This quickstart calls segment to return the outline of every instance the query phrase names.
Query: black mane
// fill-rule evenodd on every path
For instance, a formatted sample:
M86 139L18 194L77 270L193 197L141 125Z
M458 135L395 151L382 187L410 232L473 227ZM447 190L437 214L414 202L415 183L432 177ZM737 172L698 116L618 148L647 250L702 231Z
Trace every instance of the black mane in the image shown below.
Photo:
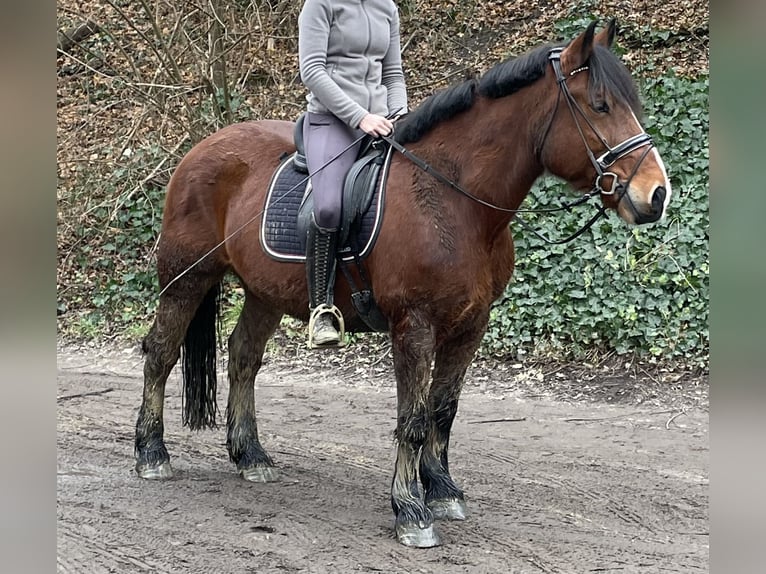
M548 58L550 51L554 46L550 45L545 45L534 49L521 57L508 59L496 65L483 75L479 84L479 91L481 95L492 99L508 96L533 83L543 76L548 65Z
M395 138L399 143L404 144L417 141L439 123L455 116L461 112L471 108L475 99L478 83L477 79L470 79L458 84L438 91L428 97L414 110L405 116L400 124L396 126Z
M535 82L545 74L550 51L556 45L543 45L522 56L508 59L494 66L479 79L471 79L439 91L426 98L418 107L407 115L397 127L395 134L396 139L401 145L417 141L437 124L471 108L478 95L494 99L510 95ZM589 97L592 105L607 93L630 106L637 116L641 116L641 107L637 89L629 72L616 56L609 49L596 44L588 62L590 76Z

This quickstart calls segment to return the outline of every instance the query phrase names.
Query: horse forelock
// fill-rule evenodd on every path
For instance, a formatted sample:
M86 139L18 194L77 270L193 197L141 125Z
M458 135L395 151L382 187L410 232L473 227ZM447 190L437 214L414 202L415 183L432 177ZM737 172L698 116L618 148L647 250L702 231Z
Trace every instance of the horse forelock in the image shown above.
M545 75L550 50L564 44L548 44L536 48L524 55L502 61L494 66L478 79L471 79L437 92L428 97L414 110L403 119L401 126L397 126L396 139L403 144L417 141L439 123L473 107L477 94L492 99L506 97L532 84ZM600 45L595 45L587 64L590 72L589 95L592 104L605 93L628 105L639 119L642 115L638 91L630 73L613 52Z
M610 94L614 98L628 105L639 119L642 114L641 103L636 85L630 73L624 65L610 49L596 44L588 62L589 70L589 96L592 105L604 93Z

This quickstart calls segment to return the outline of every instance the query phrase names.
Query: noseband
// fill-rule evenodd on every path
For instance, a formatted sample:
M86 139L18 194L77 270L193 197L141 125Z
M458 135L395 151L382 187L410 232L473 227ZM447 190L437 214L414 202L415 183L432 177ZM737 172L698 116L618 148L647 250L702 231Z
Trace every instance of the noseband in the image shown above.
M617 194L617 204L625 197L631 181L648 153L654 147L651 137L644 131L627 139L615 147L611 147L603 136L589 119L572 95L566 82L567 78L563 73L561 67L561 54L564 48L553 48L550 53L548 58L556 76L556 81L560 89L557 98L556 105L547 126L540 145L541 151L549 133L559 106L562 93L570 111L573 119L585 147L587 155L597 174L590 195L611 196ZM626 181L622 182L617 174L606 170L622 158L641 147L647 147L644 151ZM579 118L583 120L604 146L606 151L597 157L590 148L580 123ZM588 69L586 65L570 72L569 77ZM605 178L612 178L610 187L604 187ZM628 199L631 208L635 214L636 210L628 194Z

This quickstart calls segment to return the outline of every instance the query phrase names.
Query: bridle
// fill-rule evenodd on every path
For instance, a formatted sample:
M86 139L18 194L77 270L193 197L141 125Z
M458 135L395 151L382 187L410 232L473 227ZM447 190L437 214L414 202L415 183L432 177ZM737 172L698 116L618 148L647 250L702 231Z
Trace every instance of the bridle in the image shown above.
M587 69L587 65L576 69L565 76L562 71L560 59L563 47L551 48L548 58L554 71L559 89L554 109L549 119L538 149L540 155L551 129L563 95L585 147L588 157L596 172L596 176L592 189L581 197L556 208L534 209L510 209L495 205L472 194L457 183L450 179L408 150L390 135L380 137L420 168L434 177L475 202L497 211L515 214L518 223L549 244L563 244L577 238L590 228L600 218L606 216L606 206L602 203L598 208L596 214L577 231L565 239L553 241L540 234L520 217L518 213L550 213L564 211L588 201L595 196L617 196L616 205L626 196L632 212L638 213L627 191L632 180L643 161L653 147L652 138L644 131L627 139L612 148L589 119L572 95L566 82L567 78ZM617 174L607 170L615 163L632 152L643 147L646 148L626 181L622 182ZM601 142L606 151L597 157L590 148L578 117L582 119ZM608 189L603 187L605 178L613 178Z
M559 47L551 50L548 58L554 71L559 89L556 104L547 126L539 148L541 153L559 106L562 93L570 111L573 119L584 145L589 159L597 174L592 189L590 193L610 196L618 194L617 199L618 204L625 195L632 180L649 151L654 147L651 136L642 130L639 134L630 137L612 148L603 136L590 120L572 95L567 84L566 80L589 67L584 66L571 71L568 76L564 76L561 66L561 55L563 48ZM622 182L617 174L606 170L625 156L642 147L646 148L631 172L626 182ZM607 151L596 157L589 146L578 117L582 119L596 136ZM603 187L605 177L612 177L611 186L607 188ZM627 195L632 211L635 207Z

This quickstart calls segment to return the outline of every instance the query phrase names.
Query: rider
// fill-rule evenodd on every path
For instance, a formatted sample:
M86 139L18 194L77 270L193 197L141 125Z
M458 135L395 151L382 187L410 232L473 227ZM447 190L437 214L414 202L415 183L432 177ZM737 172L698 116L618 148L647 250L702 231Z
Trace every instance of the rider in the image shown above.
M312 178L314 208L307 239L306 258L311 319L309 340L315 346L333 346L341 344L338 319L342 316L333 303L336 239L340 222L343 180L359 151L361 135L389 135L394 127L390 115L401 115L407 111L407 92L402 68L398 8L393 0L306 0L299 16L299 58L301 79L309 91L307 110L303 133L306 159ZM347 148L338 158L327 162Z

